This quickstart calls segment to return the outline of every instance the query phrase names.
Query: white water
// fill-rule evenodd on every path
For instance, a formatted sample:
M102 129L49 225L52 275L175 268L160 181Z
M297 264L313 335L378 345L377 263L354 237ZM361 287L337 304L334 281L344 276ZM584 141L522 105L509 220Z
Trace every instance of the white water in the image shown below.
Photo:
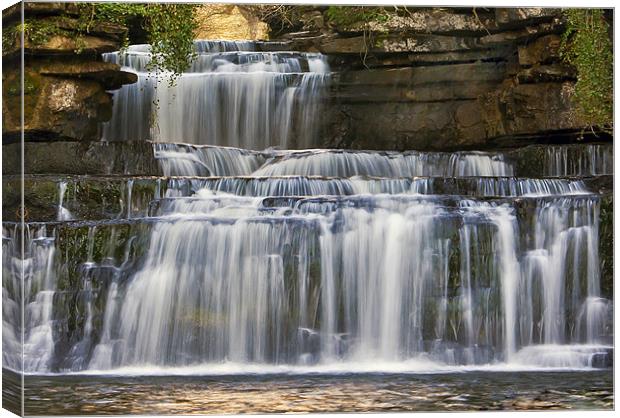
M518 354L537 344L600 344L594 335L599 335L605 323L591 324L592 318L567 318L569 329L579 330L585 323L594 328L593 335L584 339L579 332L564 334L562 324L553 332L564 337L558 339L549 338L547 327L556 326L545 307L557 306L556 292L525 291L536 280L537 271L529 269L529 254L545 251L548 242L569 239L556 258L569 261L570 240L565 231L596 229L592 208L596 207L596 200L584 199L576 208L574 204L560 227L549 224L544 209L562 204L542 200L533 221L542 223L532 248L519 250L516 239L519 227L512 206L465 201L457 211L433 201L378 196L364 200L313 198L297 201L292 212L285 207L266 208L262 199L200 193L191 200L175 199L164 213L169 213L173 222L157 223L144 268L134 276L123 299L133 302L118 305L113 325L104 325L117 342L111 357L114 367L182 367L197 364L218 364L222 362L335 368L339 364L389 364L424 357L445 367L505 362L522 366L547 367L547 362L524 363L525 354ZM598 253L589 253L573 262L576 266L572 276L558 270L561 292L582 265L598 263ZM579 311L596 295L589 294L562 301L560 310ZM590 367L586 355L575 355L573 364L564 361L558 367ZM578 280L595 290L598 276L591 272L579 276ZM449 264L455 248L461 248L462 257L456 272ZM99 370L111 364L107 353L105 361L90 363L91 368ZM470 277L455 288L451 278L456 273ZM463 212L467 223L460 227L454 223L456 213ZM475 243L462 237L473 232L479 241ZM542 331L535 330L542 323Z
M513 174L512 165L506 162L501 154L491 154L480 152L441 153L423 152L410 152L404 153L386 152L382 153L362 151L352 152L333 150L307 150L298 152L282 153L274 157L253 174L258 176L304 175L309 176L315 175L335 177L347 177L363 175L385 177L437 176L446 177L487 176L509 176Z
M40 230L29 239L31 275L26 338L29 374L53 371L101 373L188 373L189 368L232 374L241 364L258 373L389 371L401 364L403 372L441 372L449 370L490 369L588 368L603 364L608 352L611 303L601 297L598 246L599 197L589 193L583 182L565 179L515 179L507 177L420 178L316 177L253 177L265 158L260 154L231 149L158 145L157 150L199 154L209 172L244 173L245 177L170 179L165 198L153 197L150 226L134 237L147 240L146 253L136 261L129 242L123 260L94 259L97 226L88 228L86 258L80 261L79 326L69 348L57 353L54 336L57 284L64 274L62 261L55 262L54 234ZM386 167L380 164L385 154L365 155L363 169L374 175ZM471 162L473 174L490 174L488 165ZM451 170L454 162L471 154L454 154L440 170ZM117 243L114 233L103 245L111 255ZM473 196L437 195L435 190L468 192ZM515 195L520 197L479 200L475 195ZM9 348L20 330L2 334ZM5 363L17 369L17 359L5 356ZM417 153L415 162L434 159ZM135 210L129 203L122 211L130 215Z
M54 356L55 347L53 335L53 322L52 318L53 302L56 286L54 263L56 250L53 237L47 237L45 227L28 229L25 233L28 244L25 248L25 256L23 260L24 321L23 334L23 348L20 342L22 329L21 324L21 312L19 306L21 299L21 273L3 274L3 364L11 368L28 372L47 371ZM8 245L3 248L4 266L21 270L19 257L20 251L14 246L15 242L6 241ZM18 232L17 228L13 231L3 230L6 238Z
M164 72L149 72L148 64L151 58L148 45L131 45L126 51L103 54L104 61L120 64L124 70L138 74L138 83L124 86L113 94L114 105L112 119L102 126L102 139L111 141L145 139L158 141L231 146L252 149L262 149L272 146L287 148L308 148L317 145L316 119L320 116L321 95L329 77L329 67L325 57L319 54L291 52L255 52L255 44L248 42L210 41L196 41L197 58L188 70L171 83L171 74Z
M144 374L335 373L399 372L424 373L477 370L580 370L603 366L610 352L612 302L601 297L599 246L599 196L591 193L581 179L516 179L514 162L501 153L475 152L435 153L320 150L253 150L276 146L287 148L316 146L315 120L320 116L321 92L328 77L325 58L317 54L256 52L254 42L197 42L199 58L172 88L167 73L155 79L145 71L150 58L148 46L133 46L125 53L105 54L105 58L139 74L138 83L115 92L114 119L103 127L104 140L154 139L154 152L166 176L199 176L169 179L165 195L158 189L146 210L136 207L134 180L128 181L120 216L149 213L118 227L130 229L122 239L111 221L82 226L73 223L27 231L24 370L28 373ZM5 266L14 280L3 282L5 367L19 369L19 314L18 231L4 230ZM591 148L584 153L552 148L547 153L547 176L598 174L610 170L611 162L606 150ZM57 219L68 221L63 208L66 183L61 183ZM72 228L85 228L88 232L71 234ZM173 139L191 144L170 144Z
M593 144L585 146L564 146L560 145L556 146L548 146L545 150L544 174L550 176L583 176L592 175L613 174L613 146Z
M71 212L63 206L67 185L67 181L63 181L59 183L59 200L57 214L57 220L61 221L72 220L73 216Z

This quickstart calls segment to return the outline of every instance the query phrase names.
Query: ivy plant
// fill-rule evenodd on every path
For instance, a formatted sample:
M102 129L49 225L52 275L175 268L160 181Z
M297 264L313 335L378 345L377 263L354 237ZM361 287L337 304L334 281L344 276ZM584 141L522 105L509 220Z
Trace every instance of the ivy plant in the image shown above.
M186 70L196 56L193 43L194 35L197 24L194 15L194 11L197 6L193 4L142 3L81 3L79 5L78 30L79 34L88 33L94 25L101 23L110 23L128 26L133 22L140 21L152 48L153 58L149 68L154 71L167 71L173 73L173 78ZM126 38L123 43L123 47L129 43L129 39Z

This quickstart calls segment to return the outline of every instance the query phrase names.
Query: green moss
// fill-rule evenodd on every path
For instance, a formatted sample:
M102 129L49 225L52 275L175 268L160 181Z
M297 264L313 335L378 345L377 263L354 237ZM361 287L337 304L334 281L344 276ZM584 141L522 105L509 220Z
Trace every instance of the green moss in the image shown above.
M575 67L577 71L577 80L574 97L580 117L591 127L597 127L610 132L613 122L613 51L609 34L609 25L605 19L603 9L569 9L564 12L567 22L567 29L563 36L561 53L564 60Z
M42 45L49 41L55 35L65 34L65 31L59 28L56 21L48 20L42 20L28 19L23 22L24 30L24 37L36 45Z
M357 6L353 7L349 6L330 6L325 13L328 21L333 24L339 26L346 26L361 23L377 22L382 23L389 20L390 16L382 7L371 7Z

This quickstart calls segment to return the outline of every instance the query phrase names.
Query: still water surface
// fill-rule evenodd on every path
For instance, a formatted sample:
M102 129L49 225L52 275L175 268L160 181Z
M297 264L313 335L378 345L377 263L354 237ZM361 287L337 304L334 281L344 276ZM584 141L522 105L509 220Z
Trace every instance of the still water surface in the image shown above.
M64 376L26 376L25 405L27 415L148 414L221 414L305 412L432 411L577 409L600 410L613 409L613 373L611 369L593 371L535 372L480 372L420 374L261 375L207 376L88 376L84 375Z

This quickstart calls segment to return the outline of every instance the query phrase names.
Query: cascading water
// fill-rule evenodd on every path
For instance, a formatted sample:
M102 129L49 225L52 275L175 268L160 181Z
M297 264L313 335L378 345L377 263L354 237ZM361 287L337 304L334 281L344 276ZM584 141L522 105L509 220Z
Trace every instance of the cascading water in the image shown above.
M29 372L146 373L156 370L210 373L227 372L437 371L457 368L583 368L609 364L612 342L610 315L614 307L602 292L599 244L602 195L584 177L611 173L613 163L609 146L551 147L544 154L545 167L536 178L522 177L509 152L393 152L304 149L296 151L266 147L307 148L317 146L315 126L329 70L323 55L292 52L265 52L254 42L198 41L198 60L170 87L170 74L148 74L149 46L139 45L103 57L138 74L138 82L114 92L114 116L103 128L104 140L153 140L153 151L165 178L127 178L117 206L103 198L105 220L81 220L73 207L80 188L72 184L71 215L64 206L67 182L59 182L59 199L52 204L57 222L48 226L30 225L25 234L25 324L19 327L20 283L3 280L4 367L21 370L20 333L24 336L24 371ZM3 228L4 268L10 277L19 277L20 228ZM148 182L158 182L155 190L145 191Z
M329 68L326 58L319 54L291 52L258 52L256 43L224 41L195 41L197 57L188 70L172 82L170 74L164 72L154 73L149 66L151 58L149 45L132 45L122 52L103 54L104 61L120 64L124 70L138 74L138 83L124 86L114 93L114 106L112 120L104 124L101 135L104 140L125 140L148 139L160 141L231 146L249 149L264 149L271 146L286 148L308 148L317 145L317 125L315 121L319 115L322 92L329 78Z
M603 174L613 174L613 146L593 144L588 146L549 146L545 151L544 159L545 175L556 176L581 176Z
M28 296L33 319L26 323L32 354L46 351L32 364L26 363L26 371L92 371L164 369L201 366L200 370L282 370L319 371L342 370L438 370L458 366L479 367L493 363L527 367L589 367L609 355L609 314L613 305L601 296L598 245L599 197L578 180L483 177L514 172L509 162L493 165L478 160L498 161L496 156L478 153L475 161L460 172L451 168L470 153L437 160L437 155L421 153L397 168L439 175L447 170L479 176L449 179L438 177L380 178L395 167L376 163L387 157L380 153L366 155L357 165L316 165L312 173L320 177L255 177L280 161L230 149L184 147L184 152L198 153L214 175L244 174L236 177L171 179L165 194L154 196L149 217L141 220L149 227L133 234L145 246L139 258L132 243L115 259L116 232L104 244L106 256L96 261L92 254L97 227L89 227L85 256L77 270L80 306L79 326L61 353L55 351L51 331L61 308L47 302L63 272L52 251L38 269L37 296ZM329 178L324 174L356 175L360 171L371 177ZM295 174L309 166L303 161L300 168L288 168Z
M70 220L74 218L70 211L63 206L67 185L67 181L63 181L59 183L59 199L57 215L57 219L60 221Z
M54 266L55 249L54 238L47 235L45 227L28 228L25 232L26 245L24 249L25 256L22 262L19 257L20 250L16 247L19 241L13 239L20 231L19 226L11 230L3 228L3 239L5 243L3 250L4 261L3 300L3 345L8 348L3 349L3 363L5 367L28 372L48 371L55 353L53 322L54 297L57 283ZM24 327L19 326L22 322L19 302L23 300L24 306ZM20 276L15 270L21 270L23 274L23 299L22 298ZM21 344L20 335L23 331L23 347ZM8 274L7 267L14 271Z

